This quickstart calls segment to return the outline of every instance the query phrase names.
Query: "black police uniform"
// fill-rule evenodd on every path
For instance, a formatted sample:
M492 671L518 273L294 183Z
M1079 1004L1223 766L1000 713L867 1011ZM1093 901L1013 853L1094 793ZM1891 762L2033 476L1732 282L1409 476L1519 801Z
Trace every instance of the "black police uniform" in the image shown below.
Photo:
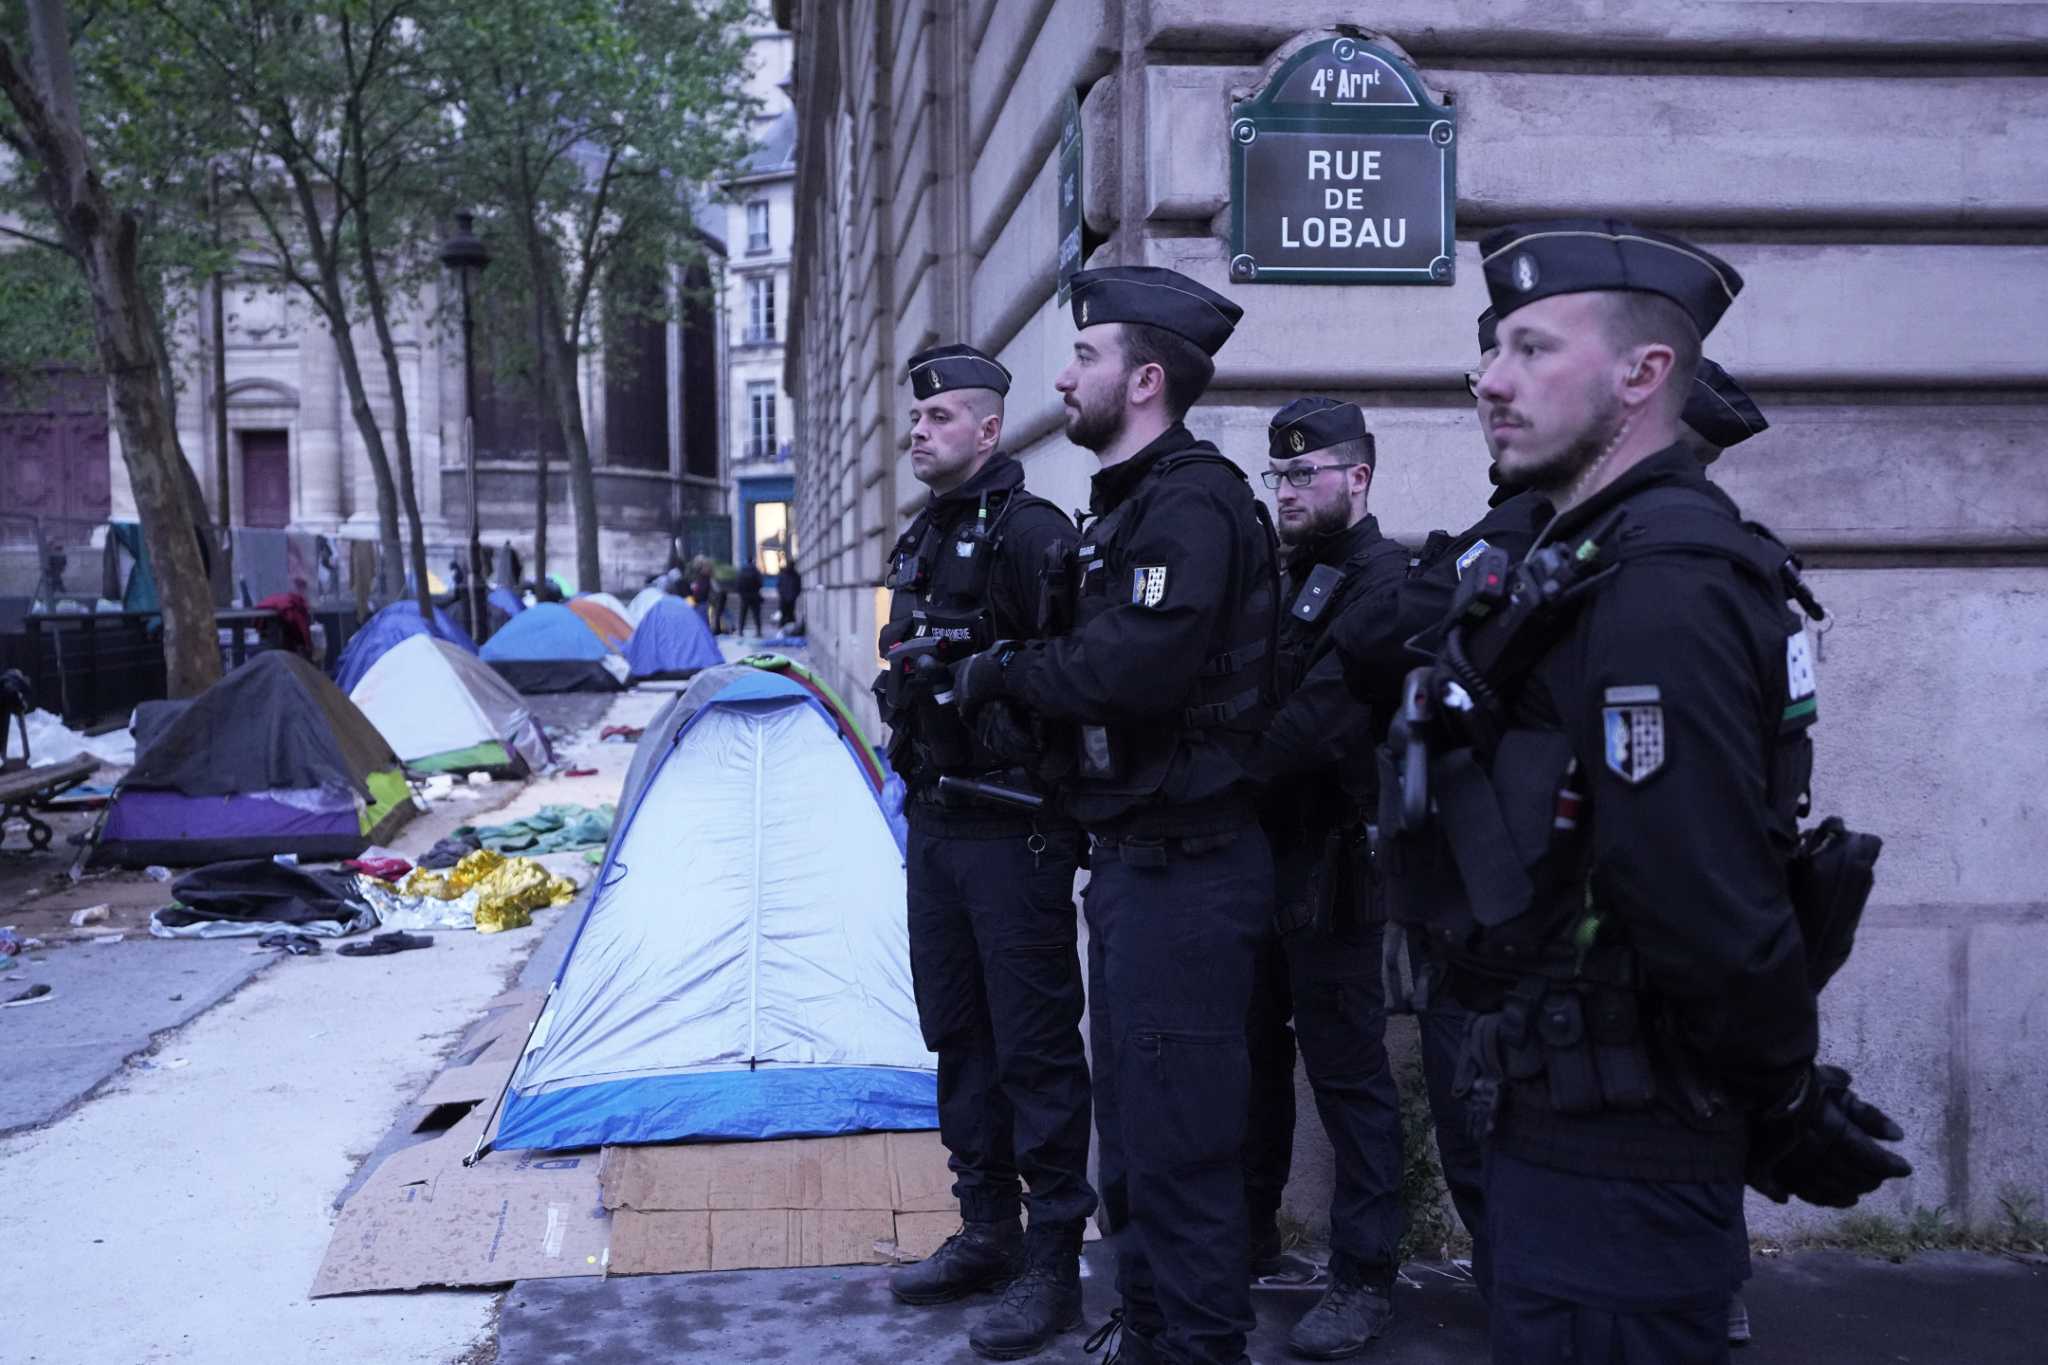
M1040 784L1016 754L992 754L912 667L903 665L879 678L876 691L891 731L889 756L907 784L909 937L914 983L925 1042L938 1055L940 1124L965 1221L988 1224L1017 1218L1021 1174L1034 1228L1081 1224L1097 1202L1086 1176L1090 1096L1080 1025L1083 1003L1072 892L1081 835L1069 820L997 805L956 802L937 790L942 775L988 780L1029 792ZM880 638L884 654L906 641L929 640L959 658L996 639L1036 634L1041 565L1072 550L1073 522L1054 505L1025 491L1022 465L998 452L965 484L933 498L898 541L891 560L891 617ZM921 397L959 387L1007 387L1007 379L914 363L911 382Z
M1177 423L1142 450L1097 474L1073 567L1075 622L1070 634L1010 650L991 690L1075 730L1076 770L1063 789L1066 807L1091 834L1089 991L1101 1192L1118 1244L1126 1352L1135 1359L1233 1363L1242 1360L1251 1314L1241 1158L1248 1080L1245 1027L1256 946L1271 918L1272 861L1245 775L1245 759L1268 714L1277 614L1272 534L1241 470ZM1142 267L1082 272L1072 284L1076 325L1136 321L1166 327L1214 352L1240 310L1175 272Z
M987 753L954 713L928 695L901 697L889 710L891 758L907 785L909 921L913 976L926 1043L939 1056L941 1128L966 1221L995 1221L1018 1216L1018 1175L1023 1175L1033 1223L1078 1222L1092 1213L1096 1201L1086 1178L1090 1092L1079 1027L1083 1006L1072 895L1080 834L1070 822L990 805L949 803L936 789L941 774L987 779L1029 791L1035 780L1008 756ZM1061 554L1074 543L1072 522L1054 506L1023 491L1023 467L999 453L970 482L932 501L898 542L891 581L895 589L883 650L919 631L994 638L1027 636L1035 630L1038 575L1048 547Z
M1334 1159L1331 1235L1333 1280L1389 1293L1402 1229L1400 1103L1384 1045L1386 1009L1381 986L1381 907L1371 887L1366 827L1374 808L1372 752L1379 733L1371 714L1348 691L1338 668L1318 665L1334 657L1329 628L1344 615L1384 616L1409 569L1410 552L1382 535L1371 515L1339 532L1290 548L1284 586L1279 665L1282 701L1252 759L1252 772L1265 785L1264 824L1274 850L1276 915L1262 948L1248 1030L1253 1079L1245 1158L1248 1217L1255 1239L1273 1224L1288 1177L1295 1115L1293 1076L1297 1040ZM1307 398L1281 411L1271 429L1271 457L1277 461L1368 436L1357 406Z
M1786 607L1782 547L1751 533L1682 442L1648 458L1553 523L1541 540L1564 547L1548 574L1563 593L1502 659L1472 658L1454 631L1440 655L1470 701L1458 743L1428 756L1432 816L1419 837L1383 769L1383 860L1398 915L1418 920L1453 967L1453 987L1477 1013L1463 1061L1471 1117L1488 1142L1485 1197L1492 1253L1492 1332L1496 1360L1723 1361L1727 1299L1747 1271L1741 1207L1750 1114L1802 1085L1816 1050L1815 1005L1785 875L1810 769L1813 684L1799 621ZM1499 232L1482 247L1500 312L1551 293L1639 287L1673 296L1709 329L1741 283L1731 268L1684 244L1606 222ZM1508 563L1483 554L1472 562L1461 597ZM1499 639L1514 613L1488 606Z

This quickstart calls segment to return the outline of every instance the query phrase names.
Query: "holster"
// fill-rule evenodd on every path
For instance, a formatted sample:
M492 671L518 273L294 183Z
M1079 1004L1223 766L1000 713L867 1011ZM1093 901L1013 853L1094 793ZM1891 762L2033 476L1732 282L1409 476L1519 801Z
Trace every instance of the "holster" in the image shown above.
M1801 836L1787 867L1789 893L1806 948L1808 983L1817 994L1846 961L1852 951L1855 933L1874 885L1874 865L1883 847L1879 836L1849 831L1840 817L1830 816Z

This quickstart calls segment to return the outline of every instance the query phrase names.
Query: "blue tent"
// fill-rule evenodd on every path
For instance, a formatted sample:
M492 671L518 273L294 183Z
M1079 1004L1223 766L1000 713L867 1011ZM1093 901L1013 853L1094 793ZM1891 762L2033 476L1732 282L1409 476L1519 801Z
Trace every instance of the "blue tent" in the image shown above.
M626 654L630 679L687 677L704 668L715 667L724 660L709 628L700 614L675 596L665 596L646 612L628 643Z
M488 605L504 613L508 618L519 614L527 608L519 595L508 587L500 585L489 589L486 600Z
M375 662L399 642L416 634L428 634L456 645L472 654L478 654L478 647L463 629L442 608L434 607L432 627L424 623L415 600L405 599L390 603L376 612L350 637L337 666L335 680L344 693L351 691Z
M583 620L561 603L539 603L511 619L487 641L480 654L509 682L523 692L550 692L580 690L618 690L619 682L602 666L609 652L604 644Z
M609 849L580 924L509 1086L493 1147L557 1149L626 1142L756 1139L931 1128L938 1122L935 1060L921 1037L911 982L901 852L848 732L816 697L790 677L742 664L705 671L649 726L636 748Z

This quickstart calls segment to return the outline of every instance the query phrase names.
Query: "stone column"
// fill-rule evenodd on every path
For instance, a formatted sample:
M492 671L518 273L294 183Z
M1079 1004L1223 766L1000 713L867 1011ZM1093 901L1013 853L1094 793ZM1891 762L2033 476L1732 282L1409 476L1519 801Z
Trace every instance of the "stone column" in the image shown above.
M296 440L299 469L299 523L307 529L329 534L340 527L346 512L347 481L344 468L341 422L345 419L341 380L333 339L323 321L310 316L298 330L299 386L300 396Z

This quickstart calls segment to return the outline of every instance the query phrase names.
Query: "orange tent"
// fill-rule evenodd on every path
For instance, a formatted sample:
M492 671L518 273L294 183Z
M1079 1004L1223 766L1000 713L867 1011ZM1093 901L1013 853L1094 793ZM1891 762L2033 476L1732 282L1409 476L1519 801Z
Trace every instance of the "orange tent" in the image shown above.
M632 634L632 628L627 621L603 604L585 599L575 599L566 604L612 651L621 651Z

